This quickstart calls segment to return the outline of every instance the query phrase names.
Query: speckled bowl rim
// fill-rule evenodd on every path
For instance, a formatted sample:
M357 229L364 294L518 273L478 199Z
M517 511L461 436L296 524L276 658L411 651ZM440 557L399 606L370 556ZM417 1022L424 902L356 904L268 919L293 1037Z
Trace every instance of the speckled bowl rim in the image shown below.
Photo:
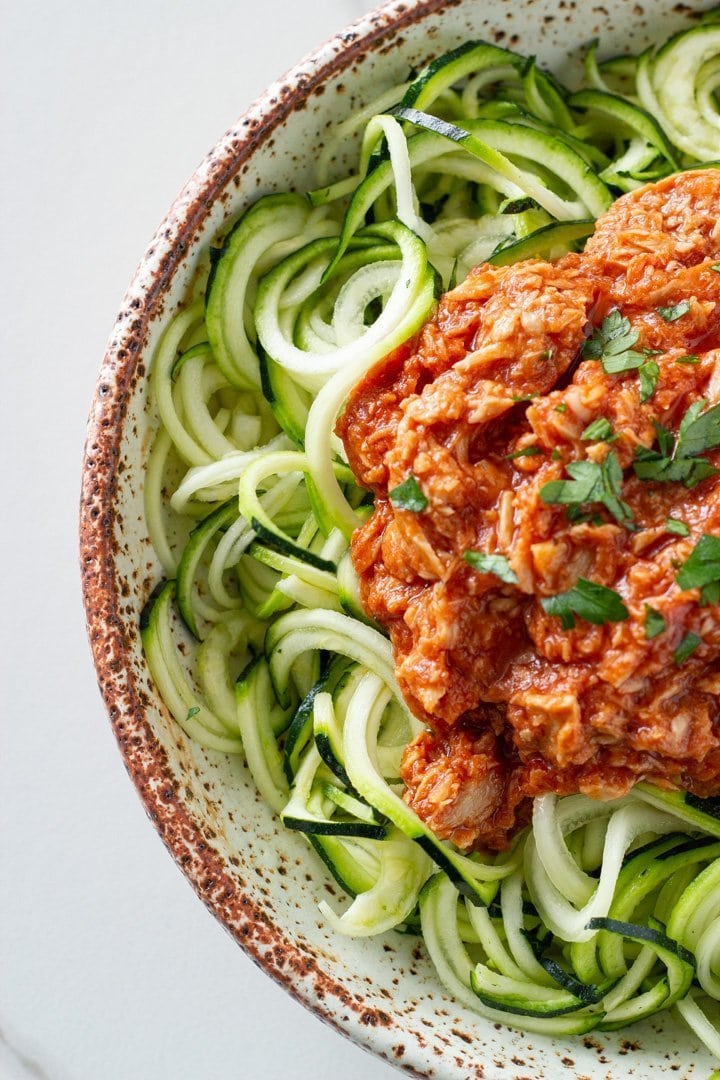
M124 762L151 819L168 850L202 900L256 964L314 1014L353 1042L413 1076L427 1077L421 1058L409 1045L403 1061L398 1054L397 1032L391 1016L360 1002L333 979L283 932L235 881L178 794L171 769L144 716L144 702L131 669L130 646L123 631L122 599L114 538L114 499L126 405L136 380L145 376L142 352L152 320L161 312L166 291L216 202L246 162L299 105L331 77L347 69L369 49L374 50L405 29L454 4L454 0L394 0L356 20L305 57L265 91L216 144L178 195L143 256L124 298L99 373L89 417L83 465L80 512L80 564L88 633L100 688Z

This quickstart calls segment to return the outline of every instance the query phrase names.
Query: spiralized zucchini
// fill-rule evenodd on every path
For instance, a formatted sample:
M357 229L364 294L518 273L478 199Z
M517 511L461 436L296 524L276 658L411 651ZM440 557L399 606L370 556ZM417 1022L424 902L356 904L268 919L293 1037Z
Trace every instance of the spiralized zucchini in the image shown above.
M152 405L161 418L147 466L145 497L148 528L166 579L151 597L141 620L150 674L169 710L186 734L214 752L243 754L262 796L287 826L306 838L352 901L341 914L322 901L318 908L339 933L365 937L398 928L420 933L440 979L460 1003L488 1019L542 1034L567 1035L625 1026L673 1005L712 1053L720 1056L720 1035L710 1017L720 996L720 817L714 805L642 785L620 801L600 803L581 796L537 798L532 823L502 856L467 855L437 838L403 801L399 769L403 750L421 729L397 691L390 642L363 614L348 539L369 511L368 495L355 483L333 429L349 390L368 367L414 334L431 313L436 297L482 260L504 265L533 256L553 259L582 245L597 218L618 194L720 154L720 27L711 19L639 56L598 61L596 43L586 56L587 87L572 94L534 61L490 44L473 42L434 61L410 83L385 90L373 104L339 124L320 156L315 190L267 195L249 209L214 251L204 304L189 304L168 325L152 362ZM334 151L353 137L359 141L356 173L330 181Z

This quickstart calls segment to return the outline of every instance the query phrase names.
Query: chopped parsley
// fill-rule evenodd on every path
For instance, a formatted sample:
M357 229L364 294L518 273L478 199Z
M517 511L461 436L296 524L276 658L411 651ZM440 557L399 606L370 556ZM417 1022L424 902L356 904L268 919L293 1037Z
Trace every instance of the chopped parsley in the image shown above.
M508 560L505 556L497 554L490 554L469 550L463 554L463 558L472 568L481 572L491 573L507 584L517 584L518 578L510 566Z
M682 537L686 537L690 535L690 529L683 521L669 517L665 522L666 531Z
M428 500L421 488L415 476L411 473L406 480L388 492L391 504L398 509L403 509L417 513L423 511L428 505Z
M561 403L555 406L554 411L561 413L567 413L567 403Z
M575 615L595 625L602 625L607 622L619 622L628 618L628 610L617 592L607 587L580 577L575 586L565 592L541 600L542 606L547 613L560 618L562 629L567 630L575 627Z
M605 441L611 438L614 434L614 429L608 420L602 417L597 419L587 426L580 436L583 441Z
M660 372L659 366L654 360L648 360L642 364L638 370L640 385L640 402L645 403L652 396L655 391Z
M602 325L594 330L584 347L583 354L586 358L601 360L604 371L609 374L616 374L641 367L645 360L644 354L633 349L639 338L639 332L632 329L629 320L621 315L620 311L616 309L603 319Z
M701 591L701 605L717 605L720 601L720 581L715 581L705 586Z
M542 448L537 446L529 446L524 448L514 451L505 455L505 458L510 460L518 458L536 456L545 454Z
M192 719L199 714L201 710L199 706L194 706L188 710L186 721L188 721Z
M619 374L627 371L639 369L645 361L644 355L632 350L626 350L620 354L611 356L603 355L602 365L604 370L607 374Z
M633 516L629 506L620 499L623 476L622 468L614 451L610 451L601 464L590 461L570 462L565 469L572 479L548 481L540 490L540 498L548 504L561 504L569 507L569 516L571 510L577 513L577 508L588 503L602 503L618 522L630 522Z
M682 482L688 489L719 471L710 463L697 455L720 446L720 403L702 412L705 402L699 401L690 406L683 417L676 437L659 423L654 423L659 449L637 448L633 469L640 480L651 481Z
M702 602L715 604L720 601L720 538L709 534L703 534L675 577L681 589L699 588Z
M562 460L562 455L558 449L553 449L551 453L551 459L557 461Z
M720 445L720 404L701 412L706 402L698 401L688 408L682 420L678 434L677 454L684 456L692 456L714 448Z
M677 304L669 306L657 308L657 313L667 322L672 322L677 320L689 312L691 306L689 300L683 300Z
M682 665L696 650L702 643L702 639L697 635L692 632L688 632L682 640L677 648L674 652L674 661L677 666Z
M695 365L700 363L700 356L693 354L689 354L678 358L674 361L679 364L691 365Z
M666 628L666 620L662 615L649 605L644 604L645 614L644 627L646 640L650 640L663 633Z

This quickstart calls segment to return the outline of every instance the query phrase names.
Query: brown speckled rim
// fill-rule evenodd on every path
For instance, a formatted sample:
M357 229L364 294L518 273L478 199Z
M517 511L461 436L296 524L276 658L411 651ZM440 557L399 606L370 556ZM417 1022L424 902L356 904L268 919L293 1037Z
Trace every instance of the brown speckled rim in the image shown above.
M411 0L386 4L350 25L308 56L271 87L248 109L205 159L175 201L142 260L125 297L102 364L89 417L83 470L80 515L80 556L86 619L100 688L127 769L161 838L205 904L257 964L322 1020L360 1045L414 1076L427 1076L409 1052L404 1062L392 1046L392 1017L360 1002L339 985L268 916L238 884L187 809L164 754L145 719L143 698L132 672L130 650L121 615L122 594L114 540L116 482L126 405L135 380L145 374L141 358L151 321L160 313L166 291L213 206L247 161L289 115L329 78L345 70L367 50L376 51L402 30L453 4L453 0ZM388 1035L379 1045L379 1027Z

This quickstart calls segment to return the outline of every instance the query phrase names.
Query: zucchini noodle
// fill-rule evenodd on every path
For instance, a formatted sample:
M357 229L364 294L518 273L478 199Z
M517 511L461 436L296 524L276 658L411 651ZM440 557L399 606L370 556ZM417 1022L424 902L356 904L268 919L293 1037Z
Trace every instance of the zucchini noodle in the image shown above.
M340 914L322 900L318 910L339 933L362 938L398 929L420 933L440 980L457 1000L483 1018L541 1034L566 1036L621 1027L673 1006L712 1053L720 1057L720 1035L713 1020L720 994L720 825L715 805L641 784L623 799L600 803L580 795L536 798L532 822L502 855L465 854L437 837L403 800L399 768L405 746L422 730L397 689L390 641L364 614L349 551L350 534L368 516L368 495L355 481L333 429L349 392L368 367L408 340L431 315L436 298L482 260L500 265L579 250L597 218L619 194L703 161L720 158L720 26L709 19L641 56L599 61L596 43L586 53L586 87L572 94L533 61L488 43L473 42L435 60L411 82L390 88L337 127L320 154L314 191L266 195L250 207L214 250L204 303L189 304L168 324L152 361L151 396L160 421L148 459L144 506L151 539L166 579L150 597L140 622L148 667L167 709L188 736L214 752L243 755L262 797L320 856L351 901ZM332 178L333 157L353 138L360 144L357 168L351 176Z

